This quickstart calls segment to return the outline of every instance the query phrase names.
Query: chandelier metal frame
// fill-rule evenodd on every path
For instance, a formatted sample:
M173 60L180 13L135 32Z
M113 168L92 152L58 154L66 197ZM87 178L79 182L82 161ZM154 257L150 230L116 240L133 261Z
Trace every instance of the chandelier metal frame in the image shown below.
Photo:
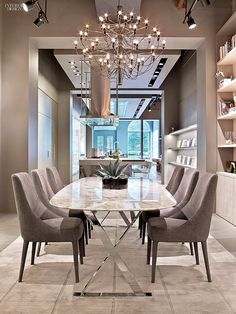
M94 61L100 64L102 73L110 78L115 78L118 85L122 84L123 78L128 79L135 79L139 76L148 72L154 64L156 59L163 53L166 44L165 40L161 40L161 34L157 27L153 27L151 32L148 19L145 19L140 16L136 16L132 11L128 14L123 13L123 9L120 5L120 1L118 1L116 19L112 19L107 13L99 17L100 30L91 30L88 24L79 33L79 38L74 43L77 54L83 54L84 58L84 61L92 63Z

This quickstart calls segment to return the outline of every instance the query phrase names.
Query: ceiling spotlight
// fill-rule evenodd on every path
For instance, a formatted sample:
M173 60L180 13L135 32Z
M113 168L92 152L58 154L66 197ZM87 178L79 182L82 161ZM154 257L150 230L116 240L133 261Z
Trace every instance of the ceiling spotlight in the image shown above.
M41 10L38 15L38 17L34 22L34 24L38 27L40 27L42 24L47 23L48 23L47 17L46 17L45 13Z
M30 0L28 1L27 1L23 3L22 2L22 7L25 12L28 12L32 10L35 6L37 2L37 0Z
M189 29L194 29L197 25L191 15L188 15L187 20L187 22Z
M150 104L148 107L148 111L151 112L151 109L152 111Z

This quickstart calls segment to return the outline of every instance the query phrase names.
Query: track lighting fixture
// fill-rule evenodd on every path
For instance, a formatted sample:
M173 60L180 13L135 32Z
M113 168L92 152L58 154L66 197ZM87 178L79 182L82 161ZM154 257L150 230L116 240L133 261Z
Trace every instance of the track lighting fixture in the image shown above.
M23 3L22 2L22 7L25 12L29 12L30 11L35 7L37 0L31 0L27 1Z
M189 28L190 29L194 29L197 25L193 18L192 17L190 13L187 18L187 24Z
M42 8L40 4L39 0L30 0L23 3L22 2L22 7L25 12L29 12L30 11L36 7L37 7L38 11L38 16L34 22L34 24L38 27L39 27L43 24L48 23L47 14L47 0L44 0L45 7L44 11Z
M184 2L185 12L184 21L183 19L183 24L187 23L187 24L190 30L196 28L197 24L194 20L192 16L192 11L196 5L199 1L201 2L203 6L207 6L210 5L210 1L208 0L193 0L192 4L188 10L188 0L185 0Z
M44 12L43 11L39 11L38 17L34 22L34 24L38 27L39 27L43 24L48 22Z

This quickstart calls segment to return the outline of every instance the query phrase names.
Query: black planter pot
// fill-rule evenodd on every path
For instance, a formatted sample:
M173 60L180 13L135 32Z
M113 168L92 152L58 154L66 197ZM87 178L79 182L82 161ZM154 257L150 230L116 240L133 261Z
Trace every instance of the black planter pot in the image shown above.
M120 178L116 179L108 178L103 178L102 180L103 184L103 188L110 189L126 189L128 185L128 178Z

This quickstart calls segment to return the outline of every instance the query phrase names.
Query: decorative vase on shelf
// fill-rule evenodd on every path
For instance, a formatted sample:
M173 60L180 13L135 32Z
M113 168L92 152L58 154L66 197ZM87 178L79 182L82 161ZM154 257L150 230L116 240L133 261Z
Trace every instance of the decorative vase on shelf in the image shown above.
M112 161L107 165L100 165L100 169L97 171L98 175L102 177L103 187L109 189L123 189L127 188L128 184L128 177L129 176L125 175L125 171L128 165L127 164L123 165L121 163L118 158L116 161L112 162Z

